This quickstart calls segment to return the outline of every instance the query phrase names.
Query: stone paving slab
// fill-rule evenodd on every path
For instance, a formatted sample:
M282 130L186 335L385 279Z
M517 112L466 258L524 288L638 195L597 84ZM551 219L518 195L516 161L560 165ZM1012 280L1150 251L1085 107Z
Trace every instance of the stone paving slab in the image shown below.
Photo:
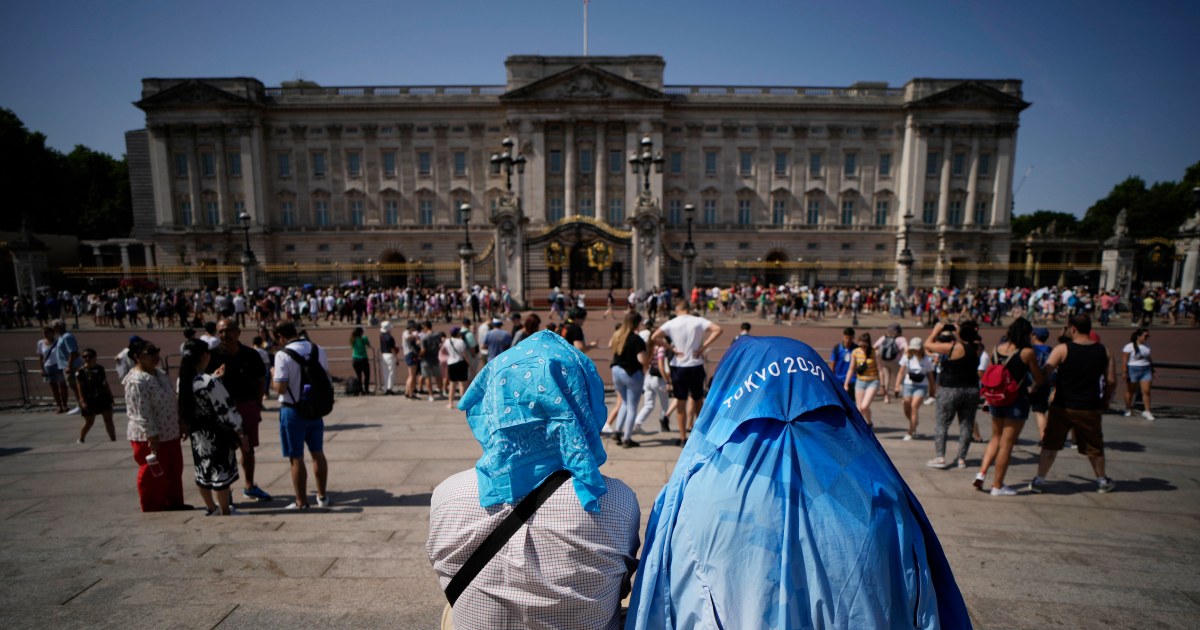
M0 605L6 606L5 628L139 628L436 628L444 601L424 553L431 491L444 477L472 466L480 451L460 413L446 409L444 402L410 401L396 396L341 399L326 425L332 508L297 515L282 509L292 498L287 464L280 457L274 404L264 415L257 475L260 486L278 497L273 502L240 504L246 517L206 519L200 511L140 514L134 485L136 471L124 433L125 417L117 413L118 442L110 442L98 426L84 445L75 445L80 418L41 412L0 414L0 534L7 543L0 555ZM1097 495L1086 459L1071 451L1060 454L1045 494L995 499L969 485L985 445L972 445L968 469L932 470L923 465L932 454L932 408L924 408L920 440L902 441L900 406L875 403L877 437L926 510L942 543L978 628L1193 628L1200 604L1200 462L1195 418L1163 417L1151 424L1139 418L1104 417L1110 473L1120 485L1114 494ZM673 433L637 436L643 447L623 450L610 443L605 473L622 479L637 492L645 520L679 453ZM1026 483L1037 464L1032 422L1014 454L1009 484ZM185 467L185 495L198 506L189 465Z

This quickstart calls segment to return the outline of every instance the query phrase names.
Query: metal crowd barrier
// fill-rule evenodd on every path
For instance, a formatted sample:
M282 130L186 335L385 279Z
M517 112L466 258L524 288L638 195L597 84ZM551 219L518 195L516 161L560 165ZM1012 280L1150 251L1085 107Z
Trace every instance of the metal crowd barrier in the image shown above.
M1192 374L1177 374L1173 373L1163 374L1156 374L1152 387L1155 390L1191 392L1200 392L1200 374L1194 373L1200 369L1200 363L1168 362L1154 361L1154 367L1156 371L1190 371ZM1182 381L1189 381L1191 385L1174 384Z

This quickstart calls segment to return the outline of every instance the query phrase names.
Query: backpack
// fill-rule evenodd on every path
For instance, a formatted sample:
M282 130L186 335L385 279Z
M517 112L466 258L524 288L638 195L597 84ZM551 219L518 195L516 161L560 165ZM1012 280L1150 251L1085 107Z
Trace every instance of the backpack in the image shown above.
M1007 368L1007 364L1015 356L1019 356L1020 350L1012 355L1003 363L994 362L987 367L980 381L980 393L990 407L1000 407L1012 405L1017 400L1020 390L1021 383L1013 377Z
M880 356L882 360L887 362L894 361L898 355L898 347L894 337L885 336L880 351Z
M320 364L318 347L310 342L311 350L307 359L303 358L298 352L286 347L281 351L285 353L300 365L301 383L300 397L293 394L294 403L292 406L298 414L306 418L315 419L323 418L332 411L334 404L334 393L333 386L326 371Z

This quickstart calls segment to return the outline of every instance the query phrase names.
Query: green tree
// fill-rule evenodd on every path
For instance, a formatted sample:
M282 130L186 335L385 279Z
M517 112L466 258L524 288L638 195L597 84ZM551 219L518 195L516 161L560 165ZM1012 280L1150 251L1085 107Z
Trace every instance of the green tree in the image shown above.
M1128 211L1127 225L1131 237L1172 236L1183 221L1196 210L1192 201L1192 188L1200 184L1200 161L1186 168L1183 179L1178 182L1158 182L1149 187L1140 177L1132 176L1115 186L1105 198L1099 200L1089 208L1080 225L1081 231L1090 236L1105 238L1111 236L1117 215L1123 208Z
M1038 210L1032 214L1026 215L1014 216L1011 222L1011 226L1014 236L1023 237L1036 229L1040 228L1044 230L1053 222L1059 235L1068 232L1078 232L1079 219L1073 214L1048 210Z
M0 230L18 230L25 221L34 232L85 235L91 238L127 237L132 225L132 207L126 162L78 145L68 156L46 146L44 134L29 131L13 111L0 108L0 187L6 191L10 205L0 215Z

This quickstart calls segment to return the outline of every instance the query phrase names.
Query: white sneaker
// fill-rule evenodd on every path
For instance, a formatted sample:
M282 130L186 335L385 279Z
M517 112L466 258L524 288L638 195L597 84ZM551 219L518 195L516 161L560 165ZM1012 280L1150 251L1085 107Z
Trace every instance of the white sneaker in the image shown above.
M1015 496L1018 494L1017 490L1011 487L1007 486L1003 486L999 488L992 488L990 491L991 496Z
M78 415L81 413L81 409L79 406L75 406L75 407L68 411L66 415Z
M614 431L613 427L609 424L605 424L600 431L601 435L611 435Z
M1126 409L1122 414L1123 417L1131 417L1132 414L1130 410Z
M905 441L909 441L913 440L914 435L906 433L901 440Z
M932 397L925 399L922 404L925 406L931 405L935 403L936 399Z
M1157 418L1149 411L1147 410L1142 413L1142 417L1148 421L1153 421Z
M322 508L328 508L330 505L330 500L327 495L325 496L321 496L317 495L317 507Z

